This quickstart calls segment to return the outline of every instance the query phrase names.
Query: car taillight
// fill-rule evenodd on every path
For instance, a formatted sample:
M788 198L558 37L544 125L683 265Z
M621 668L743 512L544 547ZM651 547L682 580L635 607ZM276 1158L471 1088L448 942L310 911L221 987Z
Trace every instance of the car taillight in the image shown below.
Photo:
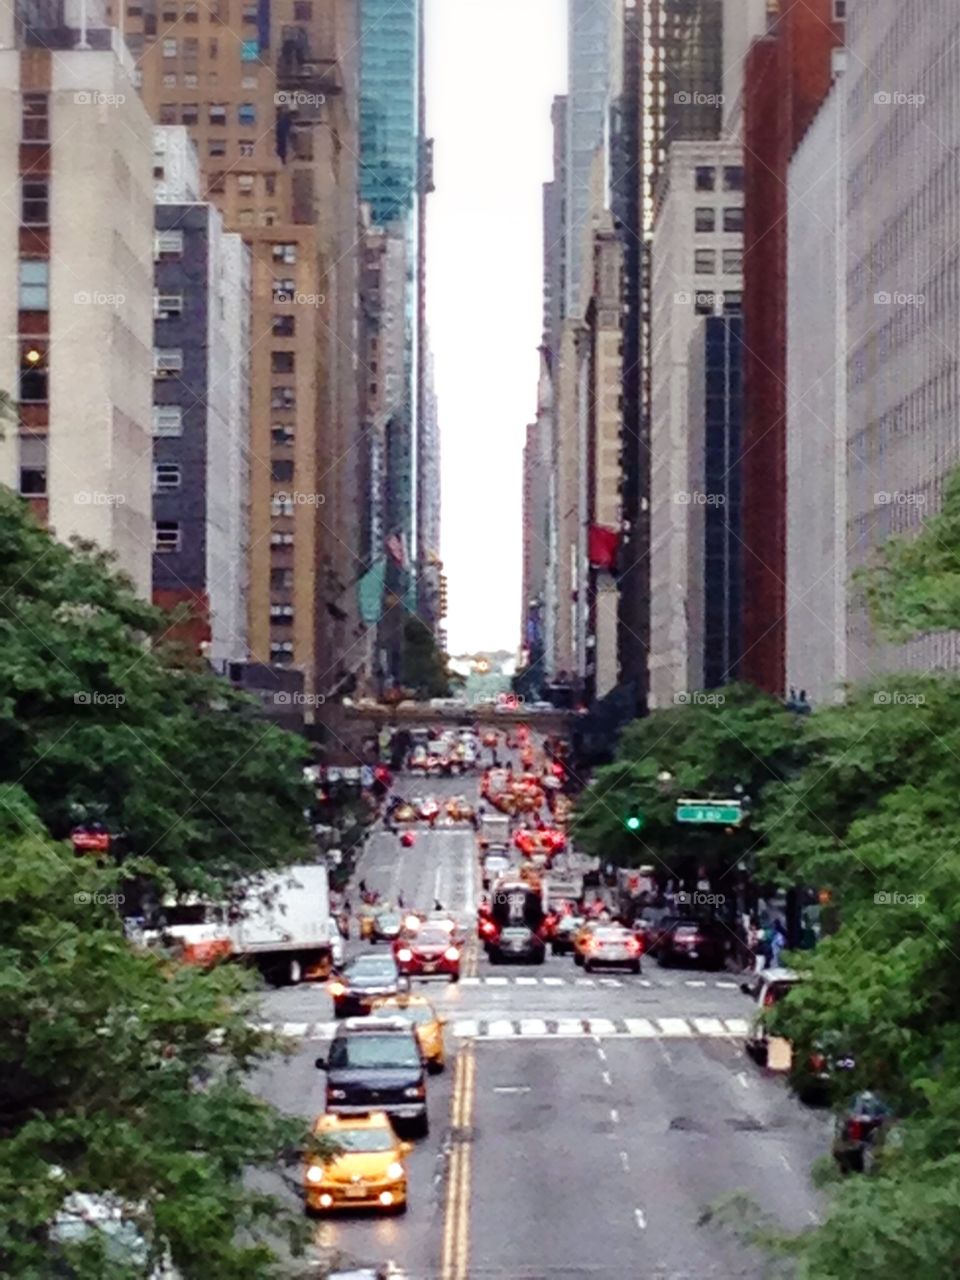
M455 947L449 947L444 953L444 958L450 961L455 961L459 959L459 950Z
M627 950L634 954L639 953L641 949L640 944L636 938L630 938L627 942Z
M397 959L403 962L408 962L413 959L413 954L411 950L407 948L402 948L397 953Z
M491 921L485 920L481 924L481 930L486 934L493 934L497 928Z
M848 1140L857 1142L864 1139L866 1132L866 1126L864 1122L858 1119L848 1119L846 1127L846 1133Z

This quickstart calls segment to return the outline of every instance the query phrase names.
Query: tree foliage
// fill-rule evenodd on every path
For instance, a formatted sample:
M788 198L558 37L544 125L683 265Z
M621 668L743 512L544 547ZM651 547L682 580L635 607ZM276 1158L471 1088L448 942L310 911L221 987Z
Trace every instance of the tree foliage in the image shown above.
M447 668L446 656L440 651L433 632L423 620L414 614L405 619L403 630L402 683L413 691L415 696L429 698L450 696L450 680Z
M187 664L162 638L170 618L140 601L103 554L90 547L65 548L37 526L15 495L0 490L0 782L22 780L41 817L55 838L67 836L78 810L103 815L109 826L126 834L126 848L148 856L180 886L201 889L302 857L306 836L302 815L310 797L302 778L303 743L264 721L253 701L195 664Z
M74 1276L86 1280L148 1275L158 1261L169 1256L183 1276L244 1280L280 1274L273 1247L278 1241L301 1242L300 1225L272 1197L250 1190L243 1177L252 1169L293 1167L307 1139L305 1122L281 1115L246 1091L245 1075L275 1044L246 1025L243 1000L249 986L240 970L226 967L207 974L135 948L126 940L113 900L126 889L122 871L96 865L49 841L25 794L8 786L0 797L0 1121L0 1274L18 1277ZM49 1227L73 1193L114 1196L149 1249L149 1258L138 1265L105 1254L95 1239L76 1249L59 1246Z

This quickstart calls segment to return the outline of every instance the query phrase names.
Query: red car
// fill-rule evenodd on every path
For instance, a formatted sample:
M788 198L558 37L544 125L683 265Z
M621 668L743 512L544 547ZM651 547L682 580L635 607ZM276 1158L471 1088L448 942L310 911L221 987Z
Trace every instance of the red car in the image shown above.
M394 955L401 974L413 976L446 976L453 982L459 981L460 971L461 948L452 939L448 931L432 925L425 925L413 936L404 936L394 944Z

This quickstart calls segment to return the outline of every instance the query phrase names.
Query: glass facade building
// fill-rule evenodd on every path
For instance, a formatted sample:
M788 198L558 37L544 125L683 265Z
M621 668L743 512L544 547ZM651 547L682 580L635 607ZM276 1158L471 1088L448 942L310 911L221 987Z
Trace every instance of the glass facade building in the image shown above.
M372 221L383 226L409 217L415 212L418 181L419 145L420 59L419 54L421 0L362 0L360 124L361 198L370 205Z

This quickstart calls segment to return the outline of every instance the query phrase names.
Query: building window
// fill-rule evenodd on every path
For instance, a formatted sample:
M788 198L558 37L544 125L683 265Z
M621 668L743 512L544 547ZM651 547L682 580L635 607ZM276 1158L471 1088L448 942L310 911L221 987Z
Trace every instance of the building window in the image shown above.
M254 224L254 211L252 208L240 209L237 215L237 220L240 225L251 226Z
M724 190L728 192L742 192L744 188L744 171L743 166L738 165L734 166L725 166L723 171L724 181Z
M710 316L714 315L716 310L715 301L715 297L712 293L698 292L695 297L695 314L699 316Z
M272 388L271 399L271 407L274 409L288 409L293 410L296 406L296 401L295 388L284 386L276 386Z
M311 22L313 17L313 7L310 0L294 0L293 12L295 22Z
M265 174L265 193L268 195L274 195L276 190L276 176L273 174Z
M294 617L294 610L292 604L272 604L270 607L270 614L271 622L275 625L292 625Z
M225 139L210 139L208 143L208 156L226 156L227 147Z
M177 40L174 38L164 38L162 42L162 52L164 58L175 58L177 55Z
M182 53L184 60L195 63L199 55L199 39L196 37L185 37L182 43Z
M281 482L292 482L294 478L294 464L292 460L281 459L272 462L271 467L271 476L274 481Z
M175 104L167 103L162 103L159 108L159 123L162 125L175 125L177 122L178 109Z
M270 650L271 662L276 665L287 665L291 663L293 659L293 647L292 642L271 643Z
M288 278L276 279L272 282L273 300L276 303L288 303L293 301L296 293L296 284L295 280Z
M169 23L176 22L178 17L176 6L168 1L161 7L161 20L165 23Z
M183 18L186 23L191 23L196 24L198 20L197 4L188 1L184 6Z
M273 351L271 354L271 372L278 374L293 374L295 371L295 360L293 351Z
M32 179L22 181L21 221L24 226L47 226L49 222L49 179Z
M272 442L274 446L288 446L294 443L295 436L294 427L289 424L274 424L272 427Z
M154 242L154 261L171 261L178 260L182 257L183 249L183 232L178 230L157 231Z
M154 551L159 554L167 554L181 551L181 533L179 521L159 521L154 524Z
M181 123L184 125L194 125L198 123L199 117L199 109L198 104L184 104L181 109Z
M270 544L274 547L291 547L294 543L294 536L292 532L272 532L270 536Z
M250 40L243 40L241 46L241 60L245 62L253 61L257 61L259 57L259 47L258 40L254 39Z
M209 124L225 125L227 117L227 107L223 104L210 104L209 109Z
M277 220L276 211L272 210L262 211L261 220L261 225L265 227L270 227L276 225Z
M198 76L196 72L186 72L183 77L184 88L198 88Z
M21 495L31 497L44 496L47 491L47 438L43 436L21 436L19 440L19 491Z
M255 90L257 87L257 77L254 75L244 74L241 79L241 88L245 90Z
M714 250L710 249L699 249L695 251L695 259L694 266L695 274L699 275L714 274L716 269L716 254Z
M715 210L711 207L699 207L695 209L695 232L713 232L715 229L716 217Z
M258 5L255 3L245 3L242 9L242 21L246 24L256 25L258 20Z
M293 498L289 495L280 495L278 494L273 496L271 503L271 513L273 517L288 516L294 515L293 506Z
M723 297L724 301L724 313L737 315L742 314L743 296L741 291L729 291L724 293Z
M183 433L183 415L182 406L169 404L155 404L153 408L153 436L158 437L180 437Z
M225 176L222 172L211 174L208 189L208 193L223 193L225 190Z
M246 157L251 158L254 154L255 142L248 140L239 141L239 153L241 157Z
M183 370L183 350L178 348L154 348L154 373L156 378L168 378Z
M19 266L19 309L26 311L47 311L49 307L49 264L48 260L30 259L21 259Z
M833 0L833 21L844 21L846 18L846 0Z
M285 590L293 587L293 571L288 568L278 568L270 570L270 586L271 590Z
M181 483L181 468L179 463L167 462L157 462L154 467L154 493L166 493L179 490Z
M744 227L744 209L740 206L729 206L724 208L723 213L723 228L724 232L742 232Z
M176 87L177 83L177 73L169 72L162 75L162 81L163 87Z
M292 315L274 315L272 322L272 333L274 337L291 337L295 336L295 317Z
M224 21L222 0L210 0L209 10L212 20L223 23Z
M210 38L208 42L208 56L210 60L216 60L218 57L218 42L217 38Z
M240 193L249 193L253 191L254 185L254 175L247 173L241 173L237 175L237 188Z
M183 294L165 294L154 293L154 317L159 320L178 318L182 315L183 307Z
M715 191L716 173L715 166L700 166L695 168L695 189L698 191Z
M134 17L138 18L142 16L142 7L139 5L128 5L126 12L128 17Z
M26 94L22 96L21 121L21 139L26 142L44 142L49 140L49 129L48 96L44 94Z
M42 344L28 340L21 345L19 380L19 401L26 403L46 403L48 399L48 364L47 351Z
M256 111L254 103L242 103L238 105L238 124L242 126L247 125L254 125L256 122Z
M730 250L724 249L722 255L722 270L724 274L741 274L742 270L742 254L740 250L736 249Z
M285 264L292 265L296 263L297 259L297 247L295 243L277 243L272 246L272 255L275 262L281 262Z

